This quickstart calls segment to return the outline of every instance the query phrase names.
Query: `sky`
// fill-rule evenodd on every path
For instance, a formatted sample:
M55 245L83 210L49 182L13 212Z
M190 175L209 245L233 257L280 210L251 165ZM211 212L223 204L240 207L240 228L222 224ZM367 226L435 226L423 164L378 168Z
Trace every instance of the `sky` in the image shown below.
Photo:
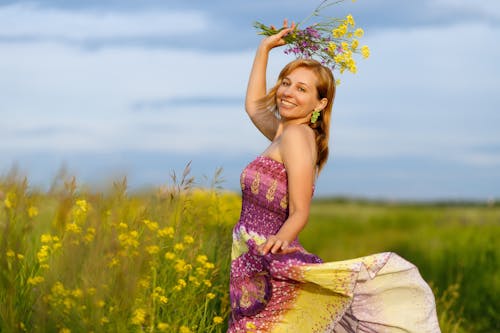
M223 169L223 188L239 191L239 173L254 157L264 151L269 142L253 127L244 110L244 93L255 50L261 39L252 26L255 21L279 25L283 18L300 21L310 14L319 1L269 0L67 1L0 1L0 175L6 175L15 170L26 175L33 186L47 186L64 169L82 184L105 185L126 175L132 189L169 183L172 172L180 174L188 162L200 185L206 185L218 167ZM339 18L351 13L365 34L361 41L372 49L370 59L358 61L358 74L335 74L340 81L333 111L329 161L317 182L316 196L344 196L383 199L448 200L489 200L500 197L500 27L500 2L496 0L424 0L418 1L374 0L349 1L331 7L324 13ZM294 58L277 49L271 52L267 80L271 86L282 67Z

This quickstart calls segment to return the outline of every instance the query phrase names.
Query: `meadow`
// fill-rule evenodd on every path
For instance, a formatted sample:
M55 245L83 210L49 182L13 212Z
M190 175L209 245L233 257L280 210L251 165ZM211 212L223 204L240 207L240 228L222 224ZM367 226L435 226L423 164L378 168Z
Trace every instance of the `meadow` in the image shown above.
M49 189L44 191L31 187L27 179L13 172L0 179L0 332L225 332L229 313L228 282L232 227L238 218L241 201L239 193L225 192L221 186L219 169L208 184L201 185L192 178L187 167L182 175L172 174L171 179L156 188L142 191L129 191L126 178L112 183L108 188L97 191L68 176L57 177ZM500 205L471 203L423 203L381 202L336 198L332 199L316 199L313 204L309 223L301 236L304 246L327 261L345 259L383 251L395 251L418 266L423 277L431 284L436 295L439 319L443 332L499 332L499 271L500 247L494 243L500 234Z

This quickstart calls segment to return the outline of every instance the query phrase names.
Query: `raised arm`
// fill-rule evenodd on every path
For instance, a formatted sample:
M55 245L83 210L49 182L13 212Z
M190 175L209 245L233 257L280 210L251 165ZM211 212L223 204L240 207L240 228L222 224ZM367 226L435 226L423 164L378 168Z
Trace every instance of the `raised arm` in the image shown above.
M274 35L264 38L257 49L253 65L251 71L247 88L245 104L246 111L254 124L269 140L273 140L278 126L278 121L274 115L268 110L263 109L259 107L257 102L266 95L267 91L266 84L266 73L269 53L271 49L285 44L283 37L295 28L295 25L292 23L291 27L288 27L288 22L285 20L281 31Z

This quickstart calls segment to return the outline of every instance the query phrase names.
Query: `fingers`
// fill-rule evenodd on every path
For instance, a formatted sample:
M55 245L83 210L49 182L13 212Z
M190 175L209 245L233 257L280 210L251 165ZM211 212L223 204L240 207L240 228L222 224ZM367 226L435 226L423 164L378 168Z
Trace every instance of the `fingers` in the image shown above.
M279 239L275 236L270 236L272 237L269 237L265 244L261 245L259 249L261 254L265 255L269 253L276 254L286 254L296 252L300 250L300 248L296 247L289 247L289 243L288 241Z

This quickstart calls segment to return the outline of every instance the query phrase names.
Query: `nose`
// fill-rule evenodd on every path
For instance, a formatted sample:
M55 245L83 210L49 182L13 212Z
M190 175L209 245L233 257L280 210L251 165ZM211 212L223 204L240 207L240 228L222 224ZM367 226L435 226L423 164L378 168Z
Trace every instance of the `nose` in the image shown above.
M283 89L282 93L283 97L290 97L291 95L291 91L290 87L287 87Z

